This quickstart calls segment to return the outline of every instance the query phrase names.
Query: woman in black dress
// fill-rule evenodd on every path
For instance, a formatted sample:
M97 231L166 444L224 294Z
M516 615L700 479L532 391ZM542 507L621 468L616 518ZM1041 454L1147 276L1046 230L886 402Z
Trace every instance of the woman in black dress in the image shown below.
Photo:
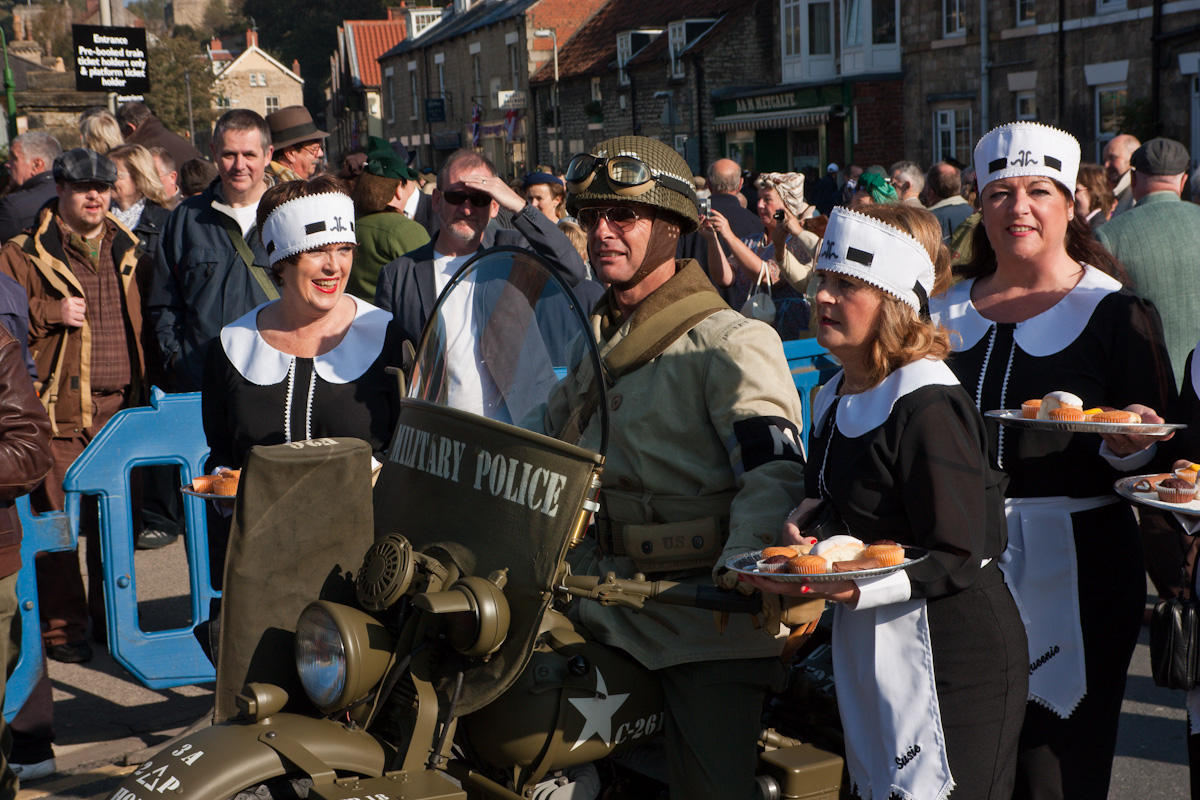
M950 351L948 335L929 321L926 297L934 288L933 256L946 271L950 264L937 221L925 212L901 206L872 206L860 213L838 208L832 212L817 265L821 285L817 297L818 340L843 363L843 370L822 388L814 404L814 433L803 501L791 518L802 528L818 502L829 503L848 532L868 543L882 538L929 549L926 561L886 576L827 583L785 583L757 577L752 582L768 591L834 600L834 669L852 786L860 797L882 800L894 793L919 800L1010 797L1020 720L1026 693L1026 642L1017 609L996 563L1006 544L998 475L988 467L983 424L970 398L941 359ZM789 523L787 538L796 541L800 531Z
M973 237L973 259L963 270L966 279L931 304L934 319L957 335L948 362L980 411L1014 407L1060 389L1077 395L1087 407L1129 408L1151 423L1162 420L1147 408L1166 409L1175 389L1156 310L1095 265L1113 264L1074 213L1073 199L1080 149L1071 135L1036 123L1014 123L997 128L979 140L974 153L983 217ZM1096 435L1001 427L989 419L987 426L990 463L1007 474L1005 509L1010 543L1001 563L1025 619L1029 641L1030 698L1021 735L1016 798L1106 798L1126 673L1142 618L1145 581L1138 531L1131 509L1112 493L1114 479L1146 463L1147 452L1122 458L1140 445L1124 437L1109 438L1104 447Z
M282 183L265 191L258 208L258 223L270 257L272 279L279 287L279 299L263 304L223 328L207 354L202 392L203 423L210 450L208 472L242 467L253 445L273 445L324 437L355 437L369 442L379 463L399 411L396 380L384 372L387 366L401 364L389 313L344 292L354 253L353 204L339 179L323 174L310 180ZM228 519L209 513L210 572L215 588L221 586L228 535Z
M324 175L305 182L288 182L268 189L261 200L257 218L271 259L272 278L280 288L280 299L261 305L224 328L208 353L202 395L204 427L211 451L209 467L241 468L251 447L324 437L355 437L368 441L376 453L384 451L397 412L396 382L383 371L394 363L390 313L344 293L355 247L353 203L336 177Z

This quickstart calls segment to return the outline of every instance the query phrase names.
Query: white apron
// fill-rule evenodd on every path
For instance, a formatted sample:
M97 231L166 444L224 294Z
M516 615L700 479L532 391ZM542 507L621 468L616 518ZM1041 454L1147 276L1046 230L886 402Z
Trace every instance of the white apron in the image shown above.
M955 785L949 768L935 682L925 599L916 599L855 611L840 603L836 605L833 632L835 681L839 710L845 734L847 764L852 784L863 800L886 800L892 792L907 800L945 800Z
M1097 508L1117 502L1117 497L1073 498L1054 496L1005 499L1004 506L1008 530L1008 546L998 561L1024 622L1029 644L1029 697L1063 718L1068 718L1087 692L1084 653L1080 623L1075 545L1071 514Z

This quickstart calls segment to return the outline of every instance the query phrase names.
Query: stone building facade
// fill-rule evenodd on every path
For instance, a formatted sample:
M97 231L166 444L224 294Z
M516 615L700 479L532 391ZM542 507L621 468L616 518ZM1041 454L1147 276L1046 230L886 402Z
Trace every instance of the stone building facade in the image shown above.
M555 30L560 46L602 0L456 0L439 21L380 56L384 137L417 151L417 164L436 168L458 147L475 147L489 157L505 177L522 174L532 166L529 156L528 76L553 58L551 39L534 35L539 30Z
M831 161L884 162L902 157L903 99L897 34L878 43L871 41L881 5L899 16L899 1L874 3L856 13L858 29L849 31L840 16L851 3L807 3L803 0L756 0L752 3L691 0L650 8L635 0L612 0L580 30L563 51L570 66L559 73L563 102L558 104L567 156L610 136L631 132L655 137L674 145L698 174L717 158L731 157L752 171L820 170ZM553 79L546 67L533 80L537 104L539 159L555 159L558 136L553 129ZM808 30L814 20L823 21L822 31Z
M258 33L250 29L246 34L246 48L236 57L223 48L220 40L213 39L209 47L209 55L215 77L214 84L215 108L222 112L231 108L247 108L264 116L283 107L303 104L303 81L294 62L291 70L258 46Z
M1161 133L1184 143L1195 157L1200 148L1200 10L1195 3L1168 2L1159 4L1161 13L1156 22L1154 0L1064 0L1061 24L1058 3L1034 1L987 4L987 19L979 17L979 4L963 3L958 6L938 0L914 0L904 3L903 30L910 34L905 44L905 149L924 164L949 156L966 162L975 141L993 126L1018 119L1034 119L1068 130L1081 141L1083 161L1098 161L1105 142L1119 132L1131 132L1143 138Z

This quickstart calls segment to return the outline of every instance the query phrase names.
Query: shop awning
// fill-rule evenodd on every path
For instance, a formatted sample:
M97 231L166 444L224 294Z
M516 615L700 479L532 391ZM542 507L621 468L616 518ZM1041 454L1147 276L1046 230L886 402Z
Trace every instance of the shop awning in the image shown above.
M721 131L816 127L823 125L828 122L831 110L830 105L816 108L792 109L781 111L758 113L748 113L717 117L714 121L714 130Z

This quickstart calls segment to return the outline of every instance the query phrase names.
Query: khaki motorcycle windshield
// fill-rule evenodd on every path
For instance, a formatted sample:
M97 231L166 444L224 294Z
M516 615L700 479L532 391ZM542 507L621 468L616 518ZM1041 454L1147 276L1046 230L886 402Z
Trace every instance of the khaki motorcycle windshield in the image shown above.
M451 558L462 573L485 577L502 569L508 575L504 591L511 617L507 638L491 658L442 659L434 683L440 694L449 695L461 669L465 680L455 709L464 716L494 700L513 683L530 658L542 616L552 599L553 582L592 489L592 478L603 463L604 436L599 452L576 445L577 434L596 416L607 427L599 358L583 309L568 288L540 259L522 250L498 249L474 258L453 278L439 298L418 349L408 390L374 495L376 538L400 532L416 550ZM549 425L549 406L561 411L552 417L570 422Z

